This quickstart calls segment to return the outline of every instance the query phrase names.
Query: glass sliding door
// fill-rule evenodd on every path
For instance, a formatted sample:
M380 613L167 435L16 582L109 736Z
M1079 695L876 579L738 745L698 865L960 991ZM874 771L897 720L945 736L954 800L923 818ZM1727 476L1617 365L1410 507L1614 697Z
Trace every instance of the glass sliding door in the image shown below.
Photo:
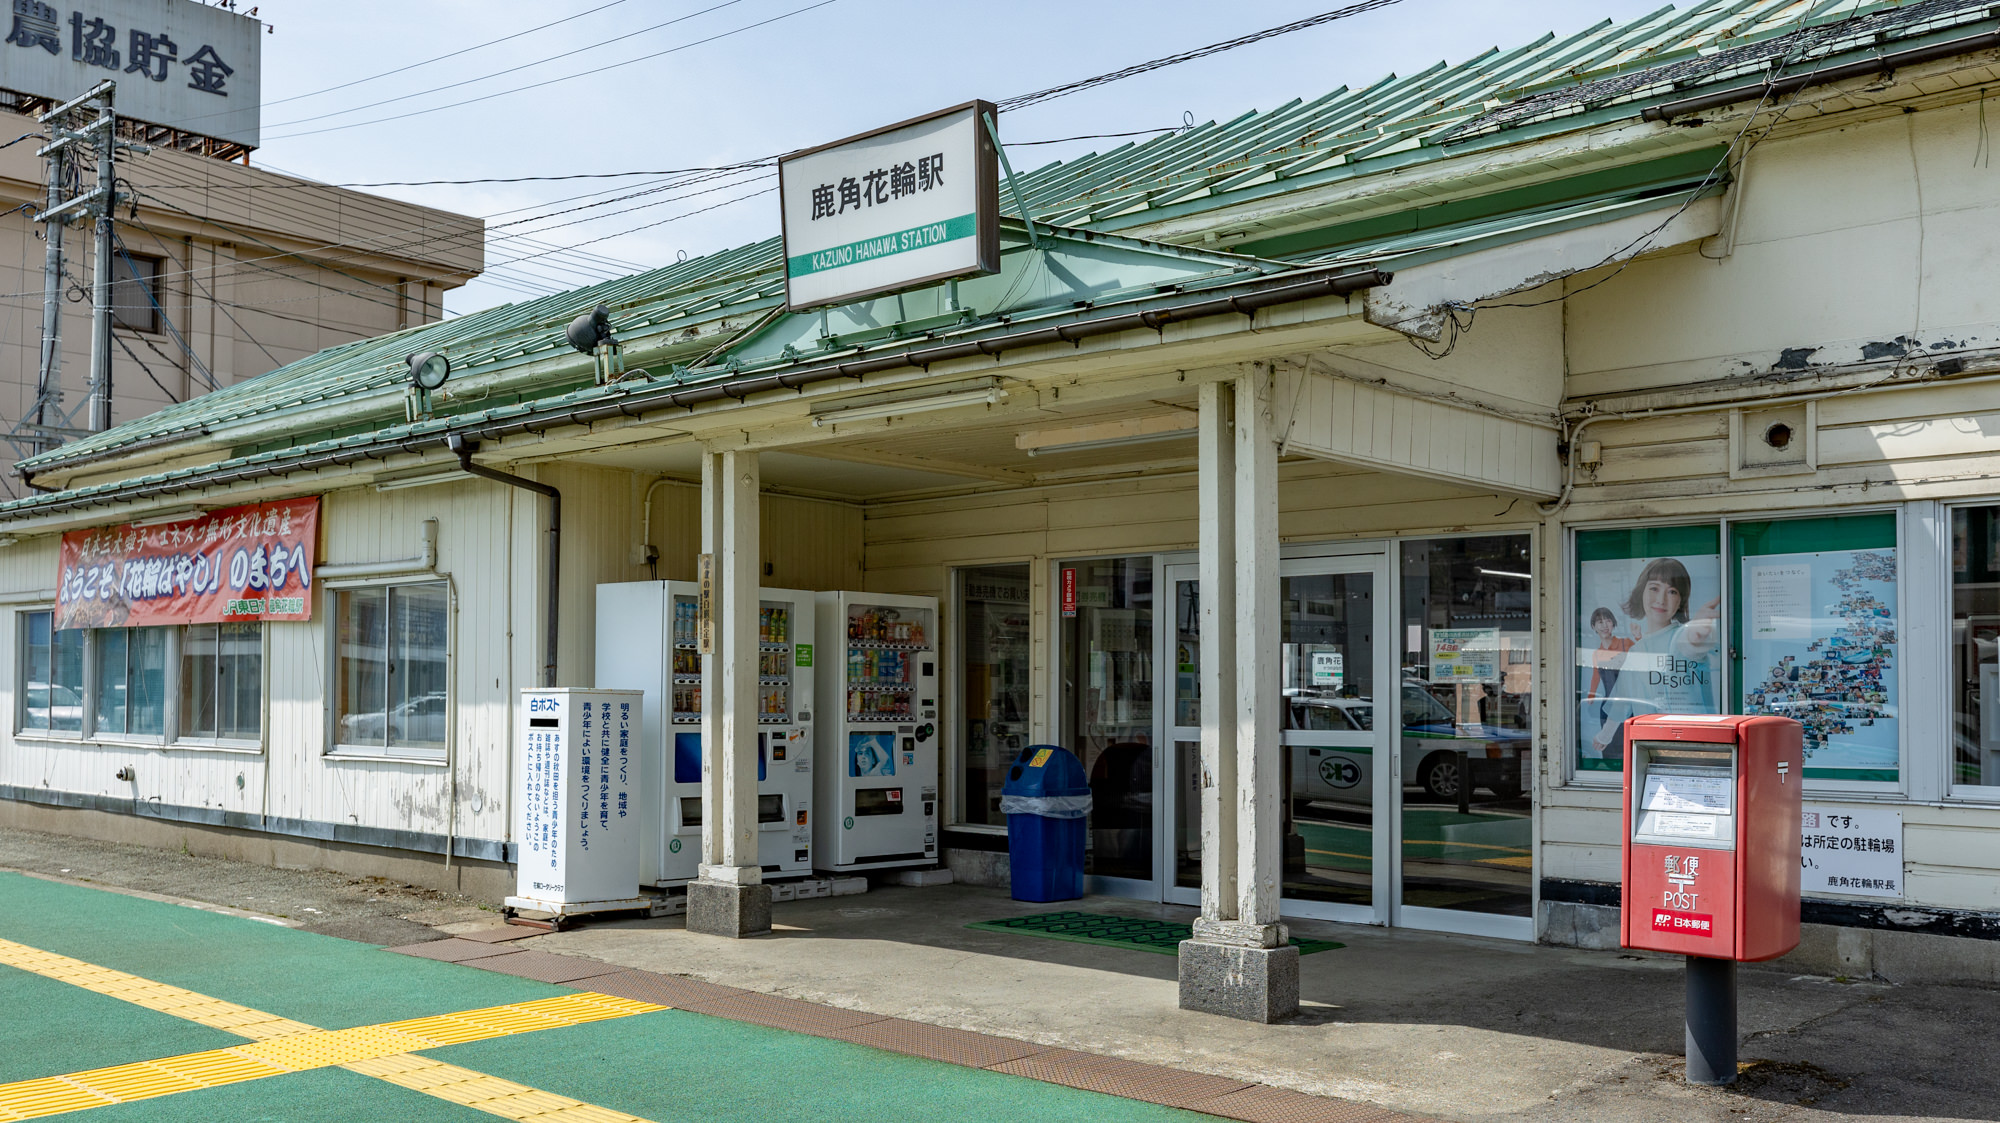
M1094 796L1087 831L1086 872L1094 878L1113 880L1100 888L1151 895L1155 890L1154 778L1157 770L1154 689L1154 563L1150 555L1059 563L1057 574L1059 659L1057 665L1058 743L1080 757Z
M1399 924L1531 939L1534 640L1530 536L1514 535L1403 541L1400 545L1401 684Z

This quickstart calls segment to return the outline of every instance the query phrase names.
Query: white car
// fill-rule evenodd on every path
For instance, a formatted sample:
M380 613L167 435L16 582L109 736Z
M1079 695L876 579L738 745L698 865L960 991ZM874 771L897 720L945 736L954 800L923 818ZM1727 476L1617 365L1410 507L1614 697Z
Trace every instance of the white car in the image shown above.
M1453 714L1434 698L1421 680L1406 680L1401 689L1402 783L1406 789L1422 789L1429 798L1441 802L1456 802L1459 782L1458 752L1465 752L1474 789L1486 788L1502 800L1519 797L1531 739L1527 731L1486 725L1455 723ZM1372 803L1373 752L1367 748L1295 745L1290 748L1294 802L1324 801L1363 804ZM1315 695L1299 692L1287 697L1287 729L1304 731L1367 731L1373 728L1375 706L1371 699Z

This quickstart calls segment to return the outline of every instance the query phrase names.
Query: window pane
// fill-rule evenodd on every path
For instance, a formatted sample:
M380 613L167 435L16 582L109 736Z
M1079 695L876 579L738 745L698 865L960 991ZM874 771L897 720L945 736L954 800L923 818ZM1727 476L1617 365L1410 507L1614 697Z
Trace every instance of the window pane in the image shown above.
M1950 781L1955 785L2000 786L2000 506L1955 509L1952 521L1952 592L1953 746Z
M113 265L113 283L112 287L113 321L115 326L148 332L158 332L160 328L155 304L158 292L159 259L120 253Z
M50 728L50 678L52 670L51 627L51 612L21 614L23 658L22 729L27 730L45 730Z
M95 633L95 656L96 688L95 728L98 733L125 733L127 724L127 662L129 629L97 629Z
M1891 513L1730 524L1730 546L1735 567L1736 685L1742 714L1770 713L1795 718L1804 725L1804 769L1807 779L1894 782L1900 777L1896 517Z
M443 584L395 587L389 591L392 628L388 688L388 741L394 746L442 749L445 745L447 600Z
M216 625L190 625L183 632L179 734L183 737L211 738L216 736L216 684L218 649Z
M1029 697L1029 566L1022 564L973 568L960 571L958 616L961 641L961 697L963 701L957 793L957 822L1004 825L1006 819L997 811L1007 769L1027 744Z
M1532 678L1534 645L1530 539L1525 535L1404 542L1401 548L1403 672L1400 686L1403 904L1518 916L1530 916L1532 884Z
M336 627L336 741L344 745L385 745L386 725L385 703L387 670L386 591L378 589L360 589L339 594Z
M1074 614L1059 619L1061 681L1059 743L1080 757L1093 793L1085 866L1087 874L1149 880L1153 875L1152 787L1153 765L1153 561L1148 555L1064 564L1057 575L1068 572L1076 590Z
M262 650L262 625L255 623L228 623L220 626L219 637L220 652L217 693L217 735L226 738L253 740L259 737L261 728Z
M166 670L169 629L164 627L130 628L128 683L128 731L134 734L160 735L164 732L166 692Z
M82 629L56 630L53 634L53 679L50 696L50 729L71 732L80 732L83 726L85 633Z
M1627 718L1649 713L1706 714L1722 713L1719 599L1721 588L1720 528L1712 525L1577 531L1575 541L1573 682L1575 767L1579 772L1623 770L1622 724Z

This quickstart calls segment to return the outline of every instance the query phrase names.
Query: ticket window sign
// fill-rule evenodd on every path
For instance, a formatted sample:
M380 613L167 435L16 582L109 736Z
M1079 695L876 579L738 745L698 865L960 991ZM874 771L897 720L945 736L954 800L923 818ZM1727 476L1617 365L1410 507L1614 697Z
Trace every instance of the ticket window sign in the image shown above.
M1622 943L1627 947L1733 961L1760 961L1780 956L1798 945L1802 729L1793 719L1766 715L1649 715L1629 720L1625 733Z

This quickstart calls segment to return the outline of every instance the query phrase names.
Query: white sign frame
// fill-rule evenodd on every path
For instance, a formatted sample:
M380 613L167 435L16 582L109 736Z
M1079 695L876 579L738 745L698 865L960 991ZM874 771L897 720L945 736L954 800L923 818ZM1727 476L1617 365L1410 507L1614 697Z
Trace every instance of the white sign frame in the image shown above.
M119 117L257 148L260 142L262 21L239 12L184 0L41 0L54 14L57 50L51 53L43 45L47 21L31 13L26 24L11 2L0 8L0 61L0 86L61 104L86 94L107 78L116 82L113 107ZM134 45L142 46L143 58L132 57ZM134 32L146 33L143 44L135 43Z
M991 102L977 100L780 157L780 203L786 283L786 311L798 312L917 288L944 280L997 273L1000 269L998 150L985 122L998 112ZM843 173L859 169L878 171L904 165L917 149L940 144L949 139L940 198L922 205L892 208L884 196L884 219L877 224L854 220L815 230L816 212L813 191L854 178ZM858 248L865 254L794 276L795 260ZM926 242L969 213L975 226L970 236L952 235ZM913 274L882 267L883 262L906 255L910 267L924 270ZM887 252L868 252L876 243L897 245ZM866 214L873 216L877 193L869 193Z

